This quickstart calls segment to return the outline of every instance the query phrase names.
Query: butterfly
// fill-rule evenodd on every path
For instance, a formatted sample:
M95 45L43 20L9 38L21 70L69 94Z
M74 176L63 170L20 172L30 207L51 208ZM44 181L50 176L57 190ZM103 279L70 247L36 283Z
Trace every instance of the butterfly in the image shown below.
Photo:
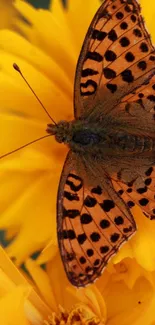
M47 125L47 132L45 136L0 157L0 159L28 145L46 137L54 135L57 142L66 144L69 149L60 179L57 202L57 232L60 253L66 274L70 282L77 287L83 287L95 281L102 273L111 257L115 255L122 244L126 242L136 231L136 226L131 209L136 205L141 208L145 216L151 220L155 219L155 66L155 51L141 15L141 9L136 0L105 0L95 15L90 25L83 44L77 65L74 90L74 112L75 120L54 122ZM15 63L14 68L18 71L31 89L18 67ZM39 100L46 113L50 116Z
M92 20L84 41L77 65L74 92L74 112L75 118L72 122L61 121L56 125L48 124L47 132L54 135L59 144L63 142L70 148L63 169L58 190L57 209L57 228L59 248L65 271L70 282L77 287L82 287L94 282L101 274L112 256L116 254L120 246L128 240L136 231L136 225L132 213L132 208L137 204L149 219L155 219L155 69L155 52L149 35L145 27L140 7L136 0L105 0L102 4Z

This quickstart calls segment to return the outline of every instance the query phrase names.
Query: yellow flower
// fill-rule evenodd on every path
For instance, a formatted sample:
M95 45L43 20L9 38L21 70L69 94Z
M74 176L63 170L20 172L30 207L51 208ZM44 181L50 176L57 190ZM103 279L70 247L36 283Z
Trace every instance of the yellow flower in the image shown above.
M106 277L101 278L98 282L98 287L94 284L84 289L76 289L69 284L66 278L59 256L55 257L52 262L48 263L46 272L37 265L35 261L28 259L26 265L31 278L29 281L20 273L9 259L4 251L0 247L0 323L4 325L54 325L58 324L77 325L117 325L152 325L155 321L154 309L155 307L154 274L152 274L152 281L148 280L142 273L135 282L131 289L121 280L106 272ZM117 274L127 272L127 263L120 272L117 269ZM32 285L32 278L36 285ZM134 263L133 267L137 266Z
M7 325L53 325L57 324L78 325L117 325L155 325L155 262L154 253L155 247L154 240L155 226L153 222L146 219L139 210L135 208L135 218L139 229L136 235L123 247L104 272L102 276L96 283L84 289L77 289L71 286L66 277L60 258L57 246L56 231L56 198L59 179L66 152L66 148L62 146L60 155L60 146L51 138L47 138L2 160L0 164L0 228L5 230L5 240L11 241L6 250L10 257L15 257L17 266L24 261L28 274L21 274L1 248L0 251L0 324ZM46 126L50 120L18 74L12 68L12 63L16 62L52 117L57 121L63 119L71 119L73 115L73 83L75 67L81 44L92 17L99 6L99 0L70 0L68 10L65 11L58 0L53 0L52 11L36 10L22 1L16 1L16 9L30 22L29 26L19 19L14 22L20 35L8 30L0 30L0 53L1 57L0 86L0 123L1 155L46 134ZM154 33L152 14L154 6L153 1L149 9L146 0L143 4L143 14L147 13L149 30ZM44 248L50 240L51 244L44 250L36 261L28 258L33 253ZM46 264L46 271L39 265Z
M23 1L17 0L15 4L16 9L31 23L27 24L20 20L15 21L17 30L26 38L12 31L0 30L0 37L1 72L0 84L1 93L0 100L0 123L1 155L46 134L46 126L49 121L48 117L40 105L27 87L17 72L12 69L12 63L16 62L52 117L56 121L73 118L73 82L76 63L82 42L90 22L100 3L98 0L78 0L70 1L66 11L59 0L53 0L51 11L37 10ZM17 266L36 251L41 250L51 239L52 249L47 253L46 261L51 260L57 253L56 224L56 200L58 183L67 150L64 146L59 147L53 138L47 138L2 160L0 166L0 228L6 230L5 237L10 243L6 249L10 257L15 257ZM147 270L153 271L155 267L155 260L154 256L155 246L154 236L155 230L155 223L146 219L139 210L135 208L135 218L139 229L137 233L120 251L114 259L115 264L127 257L135 258L137 262ZM155 9L154 2L150 5L143 1L143 13L146 17L147 23L154 39L155 35L153 24L152 14Z

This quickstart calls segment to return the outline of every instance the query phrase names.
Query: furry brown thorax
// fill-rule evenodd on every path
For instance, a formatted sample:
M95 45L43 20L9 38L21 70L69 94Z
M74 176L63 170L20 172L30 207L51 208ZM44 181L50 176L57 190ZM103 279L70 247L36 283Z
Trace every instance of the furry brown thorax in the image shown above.
M118 156L125 152L130 155L132 153L137 156L137 153L141 153L149 151L153 151L155 148L155 142L150 138L143 136L139 136L125 132L124 130L115 130L102 125L102 123L100 126L94 122L88 125L87 121L78 120L74 120L70 122L66 121L60 121L57 125L49 124L47 126L47 133L54 135L57 142L59 143L63 143L69 146L74 152L78 152L96 155L98 153L103 152L106 154Z

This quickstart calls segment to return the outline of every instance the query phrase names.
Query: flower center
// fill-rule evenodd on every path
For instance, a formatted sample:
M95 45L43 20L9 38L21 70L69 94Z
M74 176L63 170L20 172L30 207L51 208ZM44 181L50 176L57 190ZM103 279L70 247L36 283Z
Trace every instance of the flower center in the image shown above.
M104 325L106 324L102 321L90 311L89 313L89 308L84 305L79 305L81 306L77 306L74 308L69 312L65 311L61 306L59 315L55 313L54 313L50 316L48 321L44 321L44 325L88 325Z

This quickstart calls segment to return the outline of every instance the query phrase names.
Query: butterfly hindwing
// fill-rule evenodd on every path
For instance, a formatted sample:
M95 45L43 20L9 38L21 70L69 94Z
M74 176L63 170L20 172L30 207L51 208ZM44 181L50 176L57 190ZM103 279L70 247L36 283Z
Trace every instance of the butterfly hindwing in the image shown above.
M143 170L142 171L142 167L139 171L139 175L132 181L127 184L125 184L121 182L117 182L117 190L121 191L121 196L123 200L124 200L126 196L128 196L128 200L126 201L127 205L131 208L135 206L135 204L139 206L142 210L143 211L145 216L149 218L150 220L154 220L155 218L155 166L150 166L150 167Z
M65 270L71 283L77 287L84 286L92 282L99 276L109 260L117 251L122 243L124 242L135 232L136 228L135 223L127 207L125 213L117 204L100 185L100 184L94 187L87 186L84 179L80 177L73 163L72 153L70 152L64 166L60 183L58 197L58 238L60 251Z
M154 69L154 64L155 56L154 49L151 43L149 35L144 26L144 22L140 14L140 7L136 0L106 0L101 6L95 16L90 26L83 45L78 63L75 81L75 116L78 117L89 109L89 113L96 106L100 106L100 110L106 113L115 106L127 94L147 82L151 73ZM97 117L97 112L95 116Z

